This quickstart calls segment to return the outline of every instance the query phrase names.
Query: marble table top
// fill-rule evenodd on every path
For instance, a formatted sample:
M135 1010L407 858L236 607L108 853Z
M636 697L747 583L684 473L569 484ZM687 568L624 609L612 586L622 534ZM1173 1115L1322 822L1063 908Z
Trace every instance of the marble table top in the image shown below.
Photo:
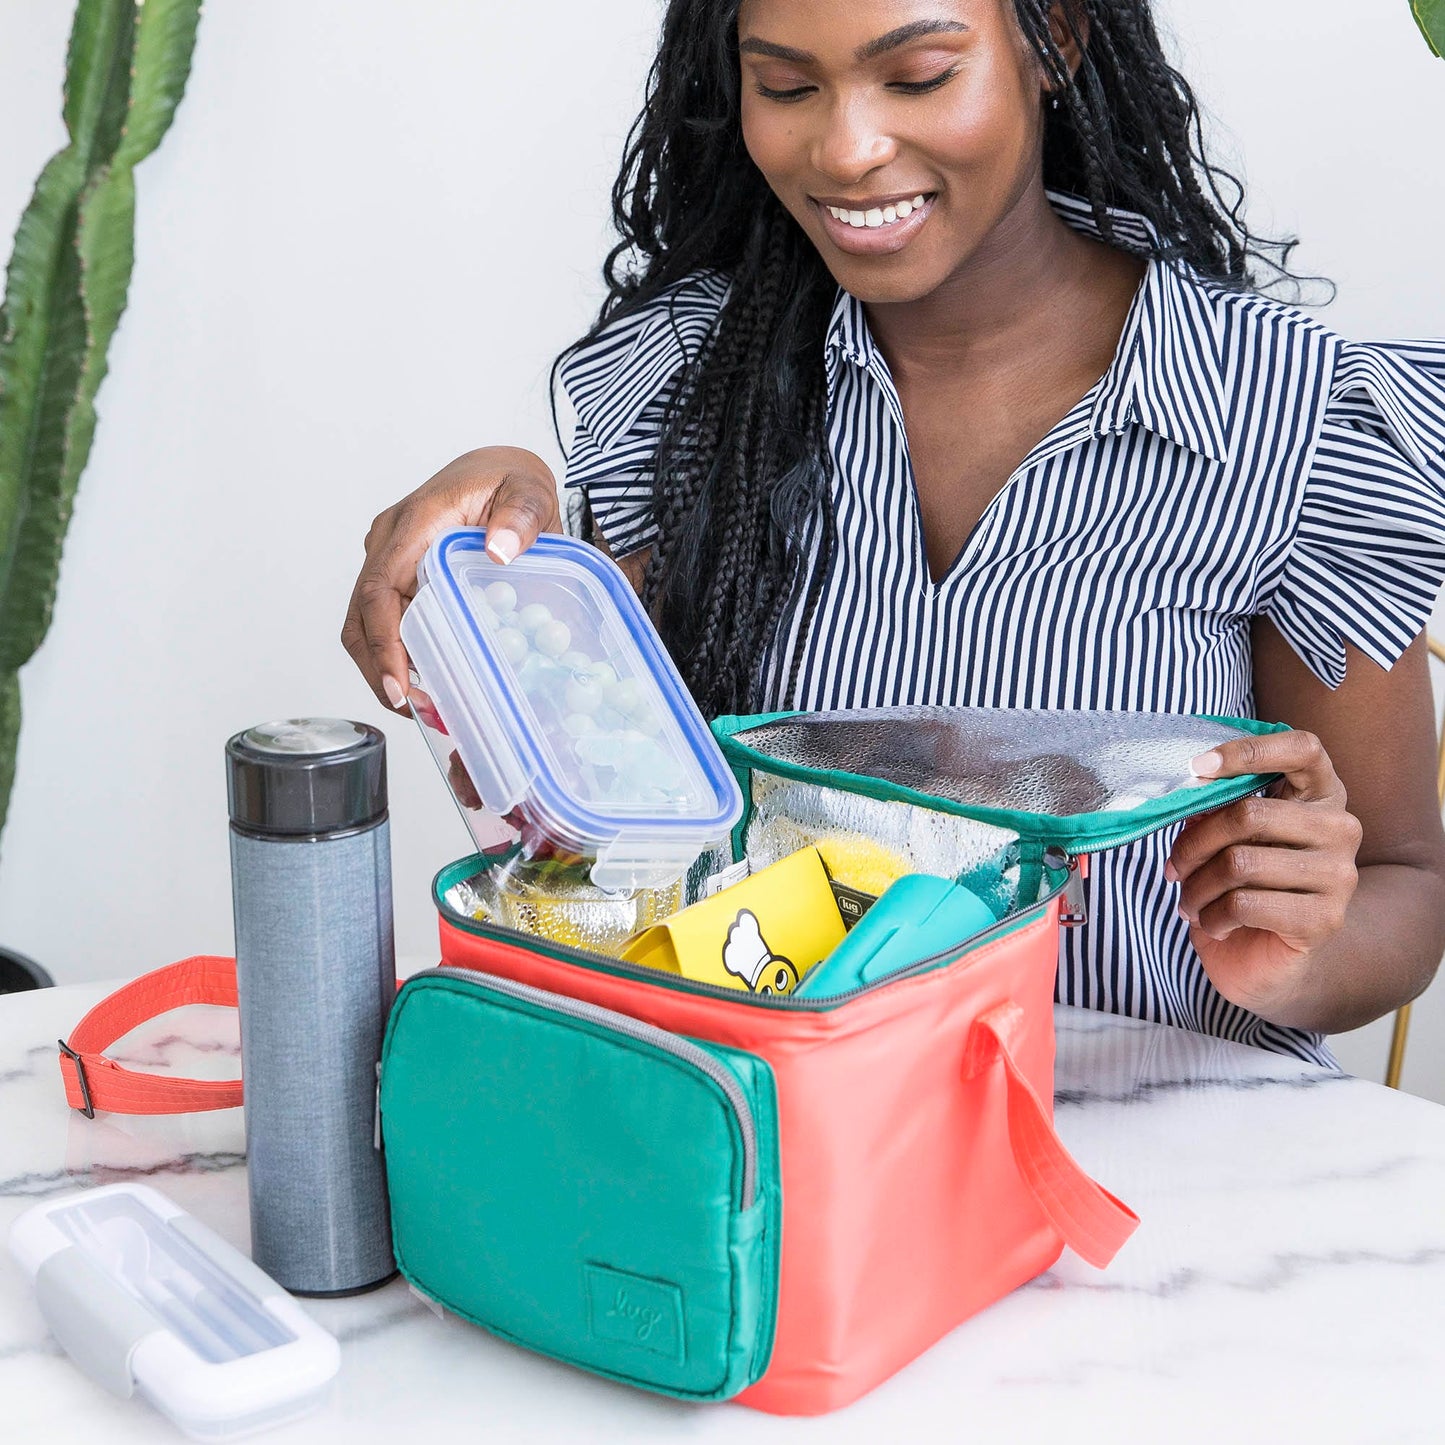
M522 1352L453 1317L437 1317L400 1280L357 1298L304 1304L342 1343L342 1370L332 1403L305 1420L262 1436L279 1444L431 1439L495 1441L956 1441L1442 1441L1445 1433L1445 1108L1266 1052L1112 1016L1058 1009L1057 1126L1080 1162L1140 1213L1143 1224L1107 1272L1095 1272L1067 1251L1055 1268L967 1323L885 1385L847 1410L816 1420L781 1420L731 1405L693 1406L645 1395ZM114 982L0 997L0 1240L27 1205L82 1186L144 1179L249 1253L242 1111L165 1117L79 1116L64 1107L54 1044ZM140 1400L120 1401L88 1382L58 1349L7 1252L0 1248L0 1438L8 1445L179 1441L181 1434ZM110 1052L131 1065L212 1077L235 1076L239 1054L235 1012L194 1006L153 1021Z

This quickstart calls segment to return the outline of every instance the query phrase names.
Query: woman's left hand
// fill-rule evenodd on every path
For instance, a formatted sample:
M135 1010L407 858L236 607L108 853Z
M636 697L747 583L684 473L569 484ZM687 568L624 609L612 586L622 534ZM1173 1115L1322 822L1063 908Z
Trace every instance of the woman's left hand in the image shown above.
M1212 778L1271 772L1285 775L1266 795L1250 797L1188 822L1175 843L1164 872L1181 886L1180 913L1190 922L1190 937L1213 984L1226 999L1267 1019L1288 1011L1305 984L1313 952L1340 930L1358 881L1355 858L1362 839L1362 824L1348 811L1345 791L1319 739L1303 730L1236 739L1194 760L1197 775Z

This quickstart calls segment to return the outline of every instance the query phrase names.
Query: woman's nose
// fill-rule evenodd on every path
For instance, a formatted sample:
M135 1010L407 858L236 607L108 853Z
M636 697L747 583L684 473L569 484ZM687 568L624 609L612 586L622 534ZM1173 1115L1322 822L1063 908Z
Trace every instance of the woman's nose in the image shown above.
M854 184L875 169L891 160L897 149L896 140L880 122L876 112L866 103L835 103L820 119L820 128L813 142L813 164L819 172L842 186Z

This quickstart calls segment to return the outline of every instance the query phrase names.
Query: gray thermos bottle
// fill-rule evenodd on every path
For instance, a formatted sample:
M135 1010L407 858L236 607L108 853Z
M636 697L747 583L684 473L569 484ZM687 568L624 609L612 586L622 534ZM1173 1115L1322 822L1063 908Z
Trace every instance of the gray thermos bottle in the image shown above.
M232 874L253 1259L285 1288L303 1296L345 1295L377 1287L395 1274L382 1156L374 1147L374 1109L383 1029L396 992L384 735L373 727L338 719L297 719L260 725L234 736L226 743Z

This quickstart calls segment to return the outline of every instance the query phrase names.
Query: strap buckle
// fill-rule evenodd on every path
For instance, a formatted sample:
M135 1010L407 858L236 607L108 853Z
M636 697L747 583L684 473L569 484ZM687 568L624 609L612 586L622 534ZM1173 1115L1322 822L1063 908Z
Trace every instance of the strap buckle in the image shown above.
M96 1116L90 1093L85 1068L81 1055L77 1052L62 1038L57 1040L61 1055L69 1057L74 1063L84 1105L79 1111L86 1117L92 1119Z

